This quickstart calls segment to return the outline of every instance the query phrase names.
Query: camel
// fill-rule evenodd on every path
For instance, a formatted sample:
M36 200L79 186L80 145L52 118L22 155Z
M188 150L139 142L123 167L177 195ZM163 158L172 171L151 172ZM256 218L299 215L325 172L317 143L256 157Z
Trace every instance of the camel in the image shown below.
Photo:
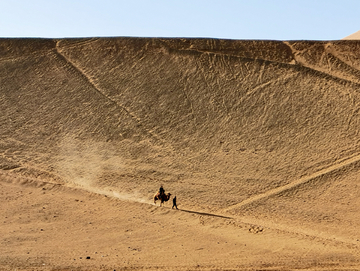
M162 195L158 192L154 195L154 203L155 205L157 200L158 200L162 201L160 202L160 206L162 206L162 204L170 199L171 195L171 193L167 193Z

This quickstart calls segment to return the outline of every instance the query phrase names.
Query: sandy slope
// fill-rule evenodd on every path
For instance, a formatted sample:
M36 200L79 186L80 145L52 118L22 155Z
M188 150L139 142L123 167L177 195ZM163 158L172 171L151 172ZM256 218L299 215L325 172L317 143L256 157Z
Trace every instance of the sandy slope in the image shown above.
M360 38L360 31L358 31L354 33L342 39L345 40L359 40Z
M94 38L53 40L29 39L0 39L0 132L1 238L0 268L24 270L109 270L127 268L168 269L292 269L301 268L309 270L359 268L359 232L357 227L360 193L358 182L359 166L360 43L356 41L315 42L311 41L242 41L195 39ZM152 205L152 197L161 184L177 197L181 211L170 210L171 202L162 208Z
M43 183L26 179L19 179L14 182L10 175L6 175L1 183L1 202L6 202L6 208L1 209L1 270L79 270L92 270L96 269L113 270L120 270L124 267L167 270L229 268L243 269L248 268L275 269L304 268L308 269L357 267L358 248L348 244L302 234L279 230L243 222L241 218L231 219L172 210L167 207L155 207L148 202L138 203L130 200L124 201L50 183Z

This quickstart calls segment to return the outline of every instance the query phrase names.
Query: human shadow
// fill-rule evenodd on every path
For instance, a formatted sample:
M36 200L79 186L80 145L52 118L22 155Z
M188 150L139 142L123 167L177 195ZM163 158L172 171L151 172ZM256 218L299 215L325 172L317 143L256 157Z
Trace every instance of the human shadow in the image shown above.
M183 209L179 209L177 210L181 211L194 214L203 215L208 216L221 218L228 219L234 219L231 217L225 216L211 213L201 212L194 211Z

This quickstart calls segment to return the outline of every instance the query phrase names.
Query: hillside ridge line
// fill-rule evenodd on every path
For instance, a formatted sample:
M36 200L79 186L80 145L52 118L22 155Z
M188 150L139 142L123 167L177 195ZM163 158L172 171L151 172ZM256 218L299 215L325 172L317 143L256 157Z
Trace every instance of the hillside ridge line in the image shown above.
M228 212L232 210L252 203L260 200L266 198L270 197L285 191L306 183L316 178L344 167L354 163L360 161L360 153L350 158L344 158L340 163L334 164L330 166L307 176L302 177L283 186L272 189L265 192L249 198L237 204L231 206L222 210L224 212Z
M78 75L84 79L90 85L101 95L111 103L114 104L119 107L128 115L135 121L151 136L157 140L163 141L160 137L159 135L155 134L147 128L146 127L141 120L141 119L131 112L124 106L107 95L100 89L94 81L84 70L79 67L72 61L61 52L61 48L58 43L57 43L55 47L55 53L60 57L71 67L77 71ZM87 43L94 42L94 40L87 40L83 43Z

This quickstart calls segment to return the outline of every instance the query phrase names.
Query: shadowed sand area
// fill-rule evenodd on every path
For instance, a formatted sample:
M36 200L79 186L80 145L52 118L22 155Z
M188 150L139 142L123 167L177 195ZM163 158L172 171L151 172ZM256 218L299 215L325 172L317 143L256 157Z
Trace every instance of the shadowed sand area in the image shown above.
M85 39L0 39L0 224L0 270L235 270L355 270L360 268L360 232L358 228L360 217L360 140L360 40L324 41L268 41L196 39L127 38L89 38ZM154 206L152 197L161 185L177 199L179 210L172 209L172 200L166 202L164 207Z

